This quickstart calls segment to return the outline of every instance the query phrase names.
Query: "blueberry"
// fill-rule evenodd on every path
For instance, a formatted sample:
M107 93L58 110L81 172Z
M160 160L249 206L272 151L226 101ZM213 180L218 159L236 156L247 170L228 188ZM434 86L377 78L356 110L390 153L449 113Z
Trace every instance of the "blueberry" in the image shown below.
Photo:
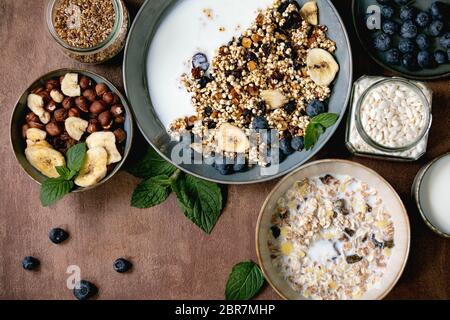
M279 144L280 148L280 150L283 154L287 156L293 153L294 151L292 148L291 143L291 139L288 137L284 137L286 138L281 139Z
M297 136L293 138L292 137L291 145L292 149L294 149L296 151L300 151L304 149L304 137L301 137Z
M281 3L277 10L278 10L279 13L284 13L290 4L293 4L299 11L301 8L297 1L293 0L289 0Z
M63 242L68 239L69 235L66 231L60 228L53 228L49 233L49 239L55 244L59 244Z
M411 71L417 71L419 68L417 61L417 55L413 53L405 53L402 58L401 63L403 67Z
M429 37L425 34L419 34L416 39L416 42L420 50L425 50L429 48L430 46L430 41Z
M399 40L398 49L403 53L411 53L415 51L416 47L415 42L410 39L406 39L402 38Z
M430 11L433 17L437 19L441 19L448 18L450 15L450 5L447 4L440 1L437 1L433 3L430 8Z
M212 81L212 79L207 76L202 76L198 82L200 86L201 89L202 87L202 89L206 87L206 85Z
M434 58L437 64L441 65L442 64L446 64L447 62L447 53L442 50L436 50L434 53Z
M445 26L443 21L441 20L436 20L432 22L429 27L429 32L431 36L437 37L441 35L442 35Z
M79 300L87 300L91 298L97 294L98 290L98 289L95 285L90 282L85 280L81 280L76 284L74 290L73 288L73 293L75 297Z
M230 159L225 158L222 156L217 156L214 161L213 167L222 175L229 175L233 173L233 162L235 162L230 160Z
M208 70L210 65L208 61L208 59L205 54L201 53L198 53L194 55L192 59L192 64L193 68L198 68L204 71L206 71Z
M213 109L209 106L205 108L204 111L204 115L207 117L211 116L212 112L213 114Z
M40 263L40 261L36 258L29 256L26 256L22 262L22 265L25 270L30 270L28 271L35 270L39 267Z
M266 118L262 116L255 116L252 122L252 128L256 130L267 129L269 128L269 126L268 122Z
M389 20L387 20L382 23L382 29L384 32L385 33L389 35L393 35L397 33L398 31L398 26L396 22Z
M386 60L388 64L395 65L399 65L400 63L401 54L399 50L397 49L390 49L390 50L386 52Z
M391 43L392 41L389 35L385 34L386 33L380 32L374 39L374 43L373 41L374 48L381 51L385 51L389 49L391 47Z
M418 59L418 64L423 68L432 68L433 64L433 60L430 53L428 51L424 50L423 50L418 53L418 56L417 61Z
M284 105L283 109L289 114L291 114L296 110L297 106L296 102L295 101L292 101L288 102L288 103Z
M443 48L450 49L450 32L448 32L444 34L440 39L440 43Z
M394 16L395 12L394 8L390 5L383 5L381 8L381 14L384 18L389 19L390 19Z
M114 270L119 273L124 273L128 271L132 268L132 263L129 261L123 258L119 258L114 262L113 267Z
M395 3L400 6L405 6L403 5L409 4L407 3L411 0L395 0Z
M415 22L416 20L416 24L420 27L424 27L428 26L431 20L431 18L429 14L425 12L420 12L417 16Z
M416 9L413 7L407 5L400 8L400 19L404 21L410 20L414 20L416 16Z
M284 30L287 31L300 28L302 24L302 19L298 11L293 11L288 14L288 15L285 19L285 23L280 27Z
M411 39L416 37L418 32L418 28L417 27L412 20L408 20L403 23L401 27L401 36L405 38Z
M278 228L280 227L274 226L272 226L271 229L272 234L275 239L276 239L280 236L281 232L282 231Z
M326 112L326 108L325 104L321 101L316 99L314 99L307 105L306 110L307 115L311 118L323 113Z

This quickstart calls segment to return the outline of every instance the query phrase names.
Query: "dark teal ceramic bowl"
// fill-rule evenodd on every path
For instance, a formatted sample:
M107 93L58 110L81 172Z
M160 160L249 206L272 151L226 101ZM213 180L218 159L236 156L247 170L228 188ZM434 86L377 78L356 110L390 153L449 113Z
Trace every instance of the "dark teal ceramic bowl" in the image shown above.
M47 178L32 166L28 161L25 156L26 141L22 136L22 126L24 122L25 115L30 111L27 105L27 95L34 89L44 85L47 80L53 78L58 77L70 72L88 76L98 83L105 83L111 91L117 94L120 98L125 109L125 120L124 129L127 135L124 152L122 159L106 177L96 185L86 188L75 188L72 192L80 192L92 189L106 182L118 172L124 163L130 151L133 138L133 124L132 115L126 99L113 84L103 77L90 71L74 69L62 69L50 72L44 75L30 85L21 96L15 106L12 114L10 128L10 135L11 145L17 160L26 173L35 181L40 184Z
M167 161L171 161L171 153L175 143L171 141L170 137L152 107L152 102L147 85L146 67L149 47L160 22L171 8L180 0L148 0L143 5L135 19L128 38L123 67L123 75L127 96L135 116L138 126L146 139ZM340 114L337 124L326 132L311 151L298 152L290 156L280 166L279 173L268 176L262 175L259 167L255 167L246 172L224 176L217 172L212 166L205 164L198 165L190 164L176 165L182 170L198 177L215 182L227 184L246 184L267 181L284 175L297 168L310 159L324 146L334 133L344 116L351 90L353 71L351 49L346 29L338 13L330 0L318 1L320 22L328 26L328 36L337 43L337 50L335 56L340 66L340 71L335 81L332 96L329 102L329 112ZM307 2L303 0L298 3Z

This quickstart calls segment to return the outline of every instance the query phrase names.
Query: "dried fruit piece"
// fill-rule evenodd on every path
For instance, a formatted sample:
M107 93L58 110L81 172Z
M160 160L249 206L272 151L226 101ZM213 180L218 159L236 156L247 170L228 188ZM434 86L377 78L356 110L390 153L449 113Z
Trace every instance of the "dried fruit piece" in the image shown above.
M262 99L269 105L272 110L280 108L285 105L288 101L288 100L283 93L279 90L262 90L261 95Z
M216 136L218 148L223 151L228 152L235 153L244 153L250 148L250 143L248 138L244 131L237 127L228 123L224 123L226 124L222 124L218 131Z
M65 128L70 137L78 141L79 141L85 132L89 124L88 121L82 119L77 117L70 117L65 120Z
M107 170L108 154L105 148L100 147L96 147L88 150L86 154L86 158L82 167L79 173L74 182L77 186L84 187L88 187L96 184L104 178L107 174Z
M300 10L300 14L302 18L310 24L313 25L318 25L318 10L316 1L308 1L310 2L305 3L301 9Z
M333 56L327 51L323 49L318 48L314 48L308 52L306 62L309 75L314 82L319 85L323 86L327 86L331 84L334 80L339 70L339 66Z
M348 264L352 264L360 262L363 258L363 257L356 255L350 255L352 256L348 256L347 255L346 260Z
M106 149L108 156L107 165L119 162L123 159L117 148L116 143L116 138L113 132L108 131L106 132L96 132L90 135L86 140L87 147L90 149L98 147L101 147Z
M78 74L74 73L67 73L64 77L61 83L61 89L64 95L71 97L76 97L81 95L81 88L78 83Z

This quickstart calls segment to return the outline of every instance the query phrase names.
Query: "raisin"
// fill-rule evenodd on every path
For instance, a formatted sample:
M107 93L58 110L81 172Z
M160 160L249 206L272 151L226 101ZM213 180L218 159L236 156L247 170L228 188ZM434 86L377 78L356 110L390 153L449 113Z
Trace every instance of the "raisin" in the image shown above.
M392 240L387 240L389 241L385 241L384 244L385 247L390 249L394 248L394 241Z
M206 76L202 76L198 82L200 86L201 89L202 87L202 89L206 87L206 85L212 81L212 79Z
M325 176L320 178L321 182L324 184L329 184L333 179L334 181L334 177L331 175L328 174L326 175Z
M208 106L208 108L207 106L204 110L204 115L207 117L211 116L211 115L213 111L213 110L212 108Z
M258 102L258 106L257 104L258 110L259 110L263 113L265 113L267 109L266 103L263 101Z
M276 240L280 235L281 231L280 230L277 226L272 226L271 228L272 234Z
M263 44L261 48L262 51L267 58L269 56L271 52L271 48L270 44Z
M353 237L355 233L355 231L351 229L347 228L345 228L344 231L351 237Z
M347 255L346 260L348 264L352 264L360 262L363 258L357 255L350 255L352 256L348 256Z
M258 57L257 56L254 52L250 51L248 51L245 56L245 59L248 61L252 61L256 62L258 61Z

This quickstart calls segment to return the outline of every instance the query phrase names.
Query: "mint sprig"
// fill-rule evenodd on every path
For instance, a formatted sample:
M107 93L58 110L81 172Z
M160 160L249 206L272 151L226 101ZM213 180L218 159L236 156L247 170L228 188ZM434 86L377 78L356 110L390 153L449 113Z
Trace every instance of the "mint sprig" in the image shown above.
M60 176L57 178L49 178L42 183L40 193L40 198L41 204L45 207L50 206L60 200L74 188L74 184L73 180L77 175L83 165L86 155L86 143L80 143L70 148L67 153L67 166L60 166L55 168Z
M131 199L131 206L142 209L152 207L163 203L173 191L177 198L179 206L186 217L208 234L211 233L219 218L223 207L223 200L221 190L217 184L205 181L183 173L174 166L162 159L156 151L150 148L146 155L132 167L128 171L137 177L146 179L140 183L133 193Z
M261 289L264 283L264 277L262 271L258 265L251 261L247 261L239 263L233 267L232 271L228 279L225 290L225 296L226 300L249 300L253 298Z
M305 149L308 150L312 149L319 139L322 134L326 131L326 129L332 126L338 121L339 115L332 113L323 113L311 119L311 120L305 131Z

